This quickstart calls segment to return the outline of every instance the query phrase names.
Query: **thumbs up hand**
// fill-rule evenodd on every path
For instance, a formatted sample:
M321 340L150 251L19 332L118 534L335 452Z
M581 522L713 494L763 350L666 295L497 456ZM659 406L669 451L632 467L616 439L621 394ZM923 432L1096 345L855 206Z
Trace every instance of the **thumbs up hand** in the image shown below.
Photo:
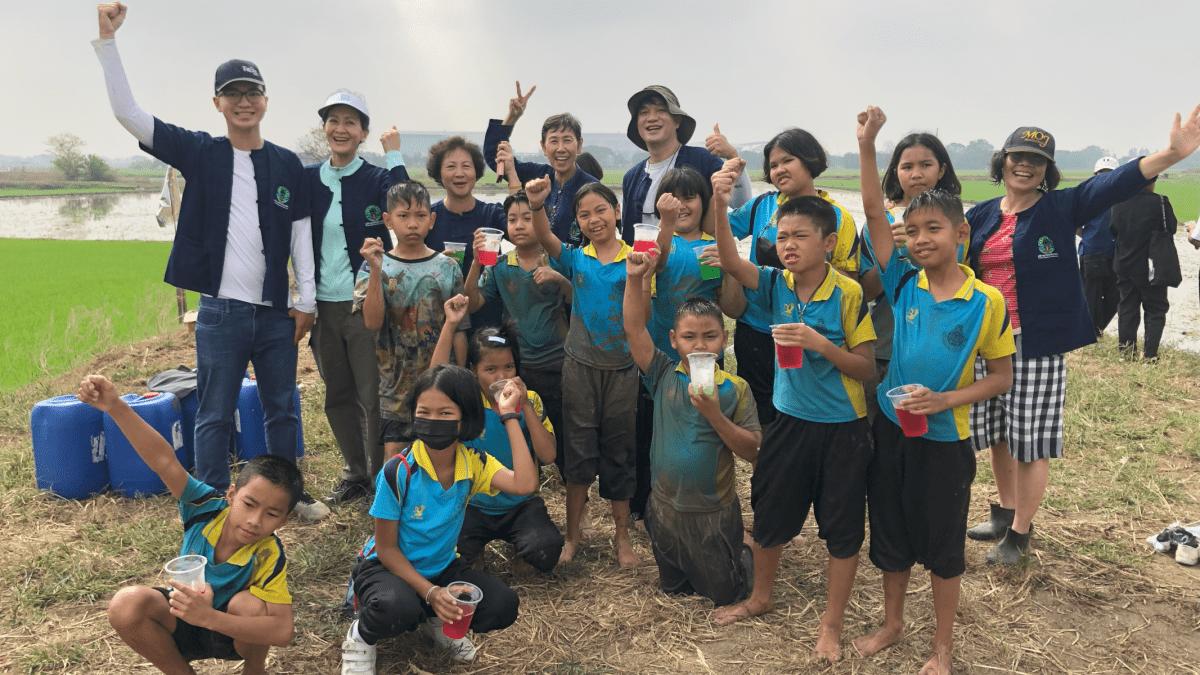
M719 129L719 124L714 124L713 133L706 138L705 145L706 149L713 155L722 159L728 160L738 157L738 153L729 142Z

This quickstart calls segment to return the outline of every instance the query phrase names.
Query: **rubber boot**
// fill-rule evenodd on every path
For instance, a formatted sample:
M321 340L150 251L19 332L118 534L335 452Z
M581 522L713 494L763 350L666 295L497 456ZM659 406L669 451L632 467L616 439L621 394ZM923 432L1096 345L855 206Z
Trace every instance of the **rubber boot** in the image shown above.
M966 530L968 538L981 541L991 541L1001 539L1014 520L1015 509L1007 509L998 504L990 503L990 510L991 514L989 520Z
M1011 528L1006 528L1006 533L1002 541L987 553L986 559L988 564L999 564L1010 566L1017 564L1029 550L1029 544L1032 531L1032 525L1030 531L1024 534L1015 533Z

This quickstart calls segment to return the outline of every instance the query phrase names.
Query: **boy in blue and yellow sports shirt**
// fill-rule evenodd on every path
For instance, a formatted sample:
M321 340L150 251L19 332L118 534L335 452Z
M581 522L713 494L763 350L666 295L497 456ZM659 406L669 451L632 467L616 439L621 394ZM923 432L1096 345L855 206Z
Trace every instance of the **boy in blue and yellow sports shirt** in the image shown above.
M862 187L864 208L884 291L894 310L893 356L888 374L878 388L880 412L874 423L876 455L869 472L868 483L872 562L883 571L885 622L879 630L855 640L855 646L866 656L895 643L902 634L904 599L912 565L919 561L930 571L936 621L933 654L921 672L950 673L952 631L965 564L964 553L971 485L975 474L975 457L969 438L969 404L1001 394L1011 386L1014 342L1003 297L998 290L977 280L970 268L958 262L958 247L968 240L970 232L959 197L939 189L923 192L912 200L904 213L907 259L894 244L880 186L864 172ZM907 412L928 417L928 432L918 437L906 437L898 424L896 412L885 393L908 384L912 396L900 404ZM871 144L885 118L881 110L872 107L859 115L859 140ZM973 370L977 354L987 360L987 375L976 382Z
M623 320L631 351L654 402L654 430L650 453L653 489L644 512L663 591L670 594L699 593L722 607L747 597L753 577L752 553L745 543L740 504L734 489L734 454L752 463L756 459L761 438L754 400L745 381L717 369L714 390L704 391L692 385L689 355L699 353L718 354L724 350L727 337L720 308L711 300L697 296L682 303L668 338L682 359L675 361L655 346L645 326L649 278L655 263L647 253L632 252L628 258Z
M770 318L775 343L804 349L802 367L776 369L773 403L779 414L765 434L752 480L752 505L754 510L755 580L752 596L744 603L714 613L717 624L726 624L773 610L773 587L783 545L799 534L811 505L828 552L828 602L819 627L816 656L832 661L840 660L840 640L844 611L853 584L859 549L864 539L865 479L872 452L862 383L872 377L875 367L872 345L875 336L859 284L834 270L826 261L838 244L836 209L819 196L804 195L790 199L777 210L776 254L786 269L760 267L740 257L726 215L725 204L735 173L725 170L713 178L719 256L725 271L745 286L747 302Z
M385 464L377 477L375 498L369 513L375 518L374 534L365 544L351 575L358 612L342 645L342 674L375 674L376 642L423 627L426 633L455 660L472 661L476 650L468 637L450 638L443 630L443 622L457 622L465 615L446 587L454 582L468 582L484 593L468 626L479 633L505 628L515 622L520 602L515 592L486 572L473 570L459 558L455 549L468 501L476 494L531 494L537 487L537 472L519 425L520 387L511 381L496 397L499 415L513 450L513 471L485 453L462 444L480 436L486 419L477 381L469 371L454 365L438 365L421 374L406 394L403 407L408 419L405 436L417 439Z
M91 375L81 383L77 398L110 415L146 464L157 473L178 502L185 535L178 555L203 555L207 560L204 588L198 591L172 581L173 590L133 585L119 590L108 604L108 620L124 642L164 673L192 672L189 661L209 658L244 661L243 673L262 673L270 646L286 647L293 637L293 614L286 576L286 558L275 530L285 523L303 492L303 477L293 463L277 455L261 455L249 461L225 496L189 475L178 460L171 445L119 397L111 382L102 376Z

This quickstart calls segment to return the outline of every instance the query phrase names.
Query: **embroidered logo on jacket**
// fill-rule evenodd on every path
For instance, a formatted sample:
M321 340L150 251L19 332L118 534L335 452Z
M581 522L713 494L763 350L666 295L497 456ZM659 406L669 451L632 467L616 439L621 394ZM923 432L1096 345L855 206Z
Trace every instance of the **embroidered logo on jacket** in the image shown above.
M381 208L377 205L371 205L366 207L365 212L365 216L368 223L374 223L381 220L382 212Z
M275 203L282 208L288 208L287 204L290 199L290 191L285 186L278 186L276 193Z
M1055 251L1055 247L1053 241L1047 236L1043 236L1038 240L1037 244L1039 252L1038 259L1058 258L1058 255Z

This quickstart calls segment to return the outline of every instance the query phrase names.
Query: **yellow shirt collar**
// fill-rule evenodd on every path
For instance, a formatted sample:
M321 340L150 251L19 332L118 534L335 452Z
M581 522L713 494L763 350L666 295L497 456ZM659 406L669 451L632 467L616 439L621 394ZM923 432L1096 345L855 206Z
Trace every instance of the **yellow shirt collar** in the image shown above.
M955 294L952 299L957 299L970 300L974 292L974 288L975 276L972 269L966 265L958 264L959 268L964 272L967 278ZM918 288L929 291L929 283L924 268L919 272L918 279Z
M628 252L632 250L630 246L622 240L621 242L622 247L617 255L612 262L617 262L624 261ZM583 254L594 258L598 260L598 255L594 245L595 244L590 243L582 249Z
M437 475L424 443L420 439L412 442L411 456L421 468L425 469L434 480L438 480ZM465 447L461 442L457 442L455 449L455 469L454 482L469 478L467 465L464 453Z
M223 530L223 526L230 512L231 507L227 506L203 529L202 534L212 547L215 553L216 548ZM245 545L233 554L226 562L239 566L243 566L251 562L260 541Z
M828 262L825 262L826 274L825 278L810 298L809 302L826 300L830 298L833 290L836 285L836 281L833 275L838 274ZM795 292L794 277L790 271L784 270L783 275L789 289Z

